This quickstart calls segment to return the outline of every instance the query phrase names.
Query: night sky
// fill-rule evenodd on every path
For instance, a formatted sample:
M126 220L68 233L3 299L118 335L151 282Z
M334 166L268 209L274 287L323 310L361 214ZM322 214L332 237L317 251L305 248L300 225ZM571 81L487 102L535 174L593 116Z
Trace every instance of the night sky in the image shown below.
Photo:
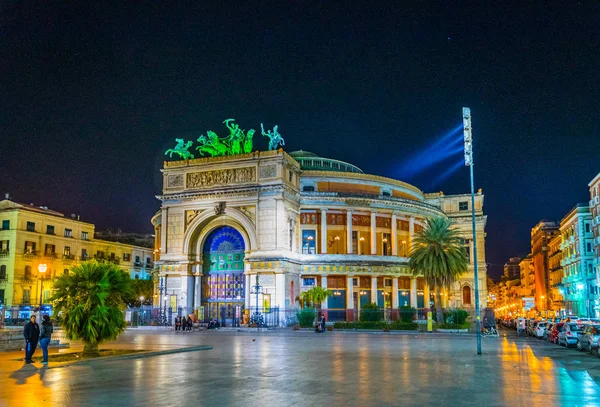
M368 173L400 178L428 192L469 193L468 169L462 165L443 180L443 175L461 160L460 152L420 171L406 171L406 163L460 123L462 106L470 106L473 115L476 188L482 188L486 196L487 230L487 258L492 276L498 276L509 257L528 254L530 230L540 219L560 220L576 203L589 201L587 184L600 170L600 4L596 2L559 2L564 5L532 7L515 1L512 7L491 9L485 1L468 8L461 2L398 2L394 8L382 7L394 2L287 1L204 6L193 9L176 8L173 2L134 2L77 6L77 2L11 2L0 5L0 193L9 192L14 201L46 206L97 224L97 229L120 228L126 231L152 232L150 219L160 206L154 196L161 191L160 167L176 136L194 140L209 128L223 134L222 120L232 117L246 129L278 125L288 151L300 149L353 163ZM441 144L431 154L445 156L450 149ZM257 136L259 148L266 149L268 139Z

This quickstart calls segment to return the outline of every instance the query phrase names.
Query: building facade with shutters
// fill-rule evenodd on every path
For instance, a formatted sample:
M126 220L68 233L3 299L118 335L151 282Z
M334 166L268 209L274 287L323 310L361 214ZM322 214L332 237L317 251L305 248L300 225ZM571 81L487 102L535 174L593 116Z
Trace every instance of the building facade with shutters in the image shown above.
M95 225L81 221L75 216L69 217L48 208L16 203L10 200L2 200L0 204L0 305L3 309L6 317L17 318L28 318L31 313L41 308L46 311L51 311L51 305L48 300L51 296L54 278L68 272L71 267L92 259L111 262L118 265L134 279L152 279L154 249L94 238Z
M391 312L403 306L430 308L434 294L421 278L412 276L408 269L408 255L413 236L423 228L427 217L450 217L460 231L470 263L468 271L448 290L442 293L443 307L474 307L473 252L470 194L446 195L442 192L426 193L414 186L398 180L367 174L354 165L303 151L289 153L279 150L241 155L166 162L162 171L164 179L160 211L151 219L155 228L158 278L155 287L159 294L155 306L185 309L189 312L201 312L204 318L232 319L240 309L268 310L272 306L284 311L297 309L300 293L315 286L329 288L333 294L321 305L329 320L350 320L366 303L375 303ZM475 197L480 296L483 307L487 296L486 284L484 195L479 191Z

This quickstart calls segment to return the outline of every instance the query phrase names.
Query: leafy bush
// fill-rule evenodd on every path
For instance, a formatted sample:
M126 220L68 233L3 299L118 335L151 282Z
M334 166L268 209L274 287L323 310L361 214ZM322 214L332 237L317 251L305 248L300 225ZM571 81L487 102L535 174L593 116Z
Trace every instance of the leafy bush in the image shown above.
M404 323L397 321L390 323L383 321L358 321L356 322L335 322L333 326L334 329L347 330L359 329L372 330L415 330L418 328L418 324L414 323Z
M418 329L418 324L413 322L407 322L409 323L399 321L395 321L389 324L389 329L392 330L414 330Z
M465 310L456 308L458 309L449 309L443 313L445 325L464 325L466 321L470 314Z
M412 323L416 310L415 308L408 306L403 306L399 308L399 320L403 323Z
M296 312L296 316L300 327L305 328L309 328L313 327L313 324L315 320L316 313L314 308L302 308Z
M377 304L373 303L369 303L361 307L360 314L360 322L378 322L383 320L384 314L383 310L379 308Z

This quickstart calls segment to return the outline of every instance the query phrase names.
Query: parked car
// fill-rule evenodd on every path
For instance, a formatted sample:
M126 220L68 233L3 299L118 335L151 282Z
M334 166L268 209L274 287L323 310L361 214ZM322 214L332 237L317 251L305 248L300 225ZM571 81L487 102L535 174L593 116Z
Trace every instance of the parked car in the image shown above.
M548 341L554 343L554 344L558 344L558 334L564 325L565 323L560 322L553 325L552 329L548 336Z
M534 331L534 336L539 339L543 338L545 332L548 325L548 323L544 321L539 321L533 326L535 326Z
M569 347L571 345L577 345L579 338L579 334L583 333L583 326L576 323L565 323L561 329L558 334L558 343L560 347L563 343L565 347Z
M598 340L600 336L600 327L599 323L594 325L587 325L584 330L580 335L579 340L577 344L577 349L581 351L584 350L588 351L591 354L595 348L596 352L598 349Z

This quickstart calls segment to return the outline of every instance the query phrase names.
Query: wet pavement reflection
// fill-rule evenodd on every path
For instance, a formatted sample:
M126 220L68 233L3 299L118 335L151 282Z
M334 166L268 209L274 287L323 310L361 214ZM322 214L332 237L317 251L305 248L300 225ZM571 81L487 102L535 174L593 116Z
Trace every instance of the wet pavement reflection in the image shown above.
M475 338L471 336L449 336L338 333L316 334L309 332L215 332L181 333L157 331L128 331L113 347L160 350L192 345L212 345L212 350L117 361L100 361L89 364L55 368L27 365L13 359L22 357L21 353L0 354L0 406L157 406L332 406L336 405L385 406L600 406L600 358L533 339L517 337L509 332L507 337L483 339L483 356L475 356Z

